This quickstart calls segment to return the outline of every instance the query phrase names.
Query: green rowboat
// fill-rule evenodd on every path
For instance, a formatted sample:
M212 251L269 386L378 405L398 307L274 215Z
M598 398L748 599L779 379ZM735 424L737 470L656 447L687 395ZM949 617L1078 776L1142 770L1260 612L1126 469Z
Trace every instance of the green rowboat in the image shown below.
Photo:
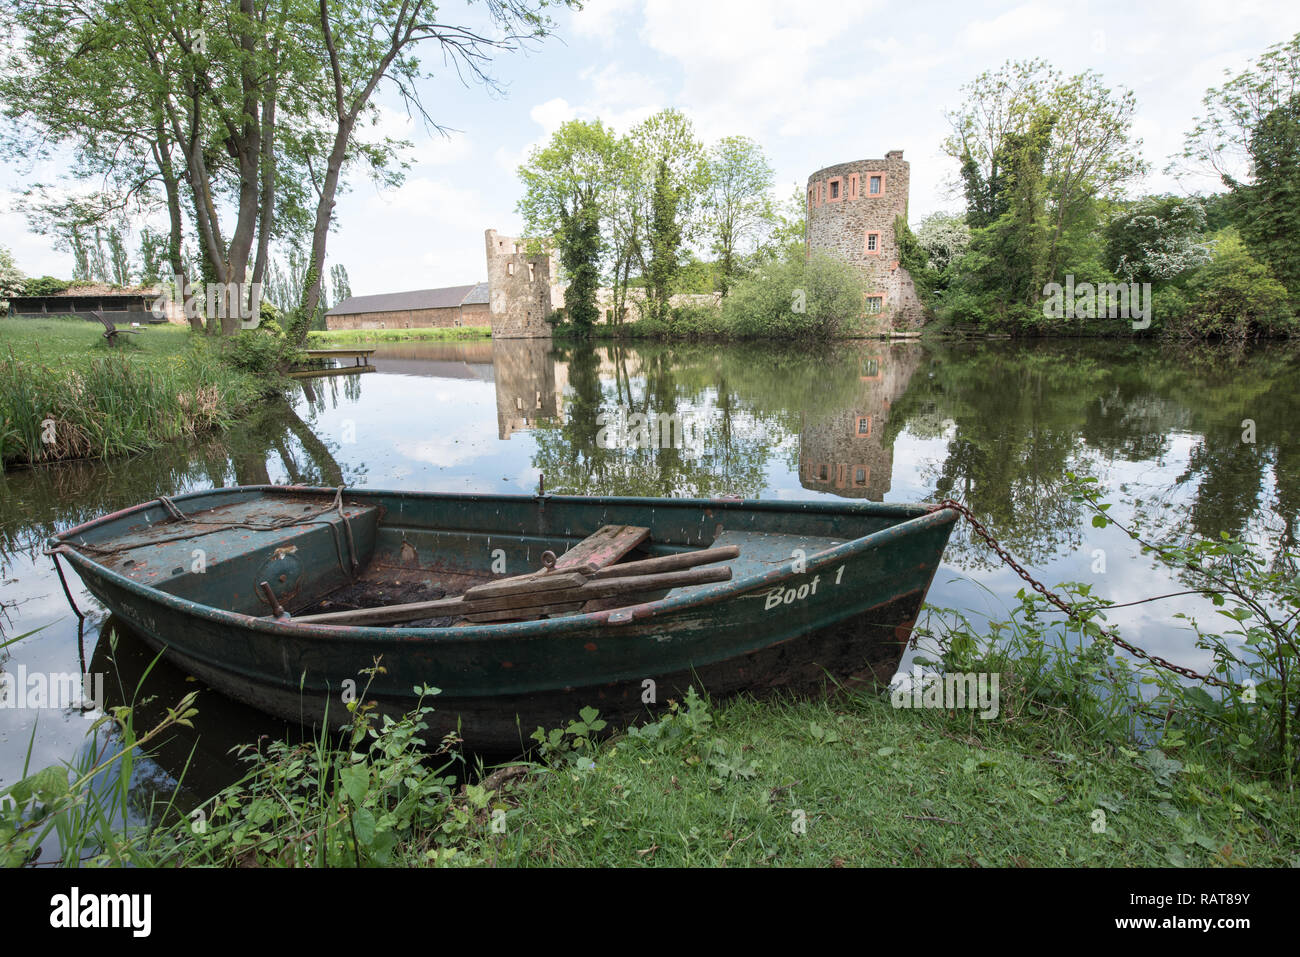
M201 491L142 504L67 530L50 540L51 551L71 563L90 592L176 665L224 694L286 719L346 724L345 700L361 691L384 713L401 714L415 704L417 686L435 686L435 733L457 730L471 748L489 752L519 751L535 728L562 726L590 705L614 726L634 722L693 684L715 696L783 690L806 692L833 683L887 682L896 669L958 514L931 506L829 501L763 501L459 494L257 485ZM596 575L619 575L619 560L683 566L701 549L730 549L714 573L686 584L660 574L632 599L585 600L586 591L568 591L569 601L532 620L475 622L445 611L448 596L542 568L545 553L611 564ZM431 607L424 620L381 624L389 605ZM601 555L587 547L613 524L626 544ZM384 670L367 676L377 658Z

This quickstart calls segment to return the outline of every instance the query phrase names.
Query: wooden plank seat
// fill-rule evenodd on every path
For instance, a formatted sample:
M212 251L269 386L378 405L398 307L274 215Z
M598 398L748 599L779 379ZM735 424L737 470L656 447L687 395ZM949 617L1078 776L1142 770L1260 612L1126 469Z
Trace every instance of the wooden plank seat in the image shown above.
M311 615L294 620L313 623L378 625L438 616L458 617L473 623L520 621L626 604L635 595L644 596L684 585L726 581L732 576L730 567L699 567L736 558L739 553L736 548L701 549L619 564L620 560L649 538L647 527L608 525L579 542L557 559L550 551L543 555L544 568L530 573L473 586L462 595L433 601Z

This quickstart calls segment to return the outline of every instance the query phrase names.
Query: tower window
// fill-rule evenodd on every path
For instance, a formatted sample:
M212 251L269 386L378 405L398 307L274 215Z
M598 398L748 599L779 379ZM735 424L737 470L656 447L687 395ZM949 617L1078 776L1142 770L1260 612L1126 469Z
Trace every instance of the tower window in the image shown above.
M866 232L864 250L867 255L879 255L880 251L880 232L876 231Z
M507 276L514 276L514 263L510 262L512 263L507 263Z
M856 428L856 435L859 437L870 437L872 430L872 416L855 416Z
M835 200L839 199L840 191L840 181L836 179L830 181L830 199Z
M865 310L868 315L878 314L883 311L883 296L868 296L866 299L866 306Z
M858 173L853 173L849 175L848 184L848 200L853 201L859 199L859 187L860 179Z
M531 282L535 281L536 277L535 272L535 263L530 262L526 265L528 266L529 280Z
M872 175L869 179L869 193L872 195L880 195L883 191L883 177L879 175Z

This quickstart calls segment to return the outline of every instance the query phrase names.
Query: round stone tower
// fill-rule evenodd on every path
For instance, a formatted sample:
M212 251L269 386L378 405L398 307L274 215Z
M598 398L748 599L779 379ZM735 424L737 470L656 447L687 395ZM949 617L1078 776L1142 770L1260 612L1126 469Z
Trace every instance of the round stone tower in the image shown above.
M880 316L882 328L896 330L914 329L924 322L924 309L916 295L911 277L900 265L893 224L898 216L907 217L910 168L901 151L890 151L884 159L865 159L826 167L811 175L808 181L806 247L808 256L821 249L857 267L868 281L864 314Z

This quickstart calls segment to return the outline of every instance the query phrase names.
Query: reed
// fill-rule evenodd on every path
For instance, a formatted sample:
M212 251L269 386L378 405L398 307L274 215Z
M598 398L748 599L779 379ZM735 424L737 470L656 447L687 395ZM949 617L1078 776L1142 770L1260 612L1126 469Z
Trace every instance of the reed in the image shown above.
M106 457L136 452L226 426L265 394L266 387L259 379L227 366L208 344L197 341L170 353L137 349L88 348L70 354L66 351L9 348L0 360L0 459L6 468L59 460Z

